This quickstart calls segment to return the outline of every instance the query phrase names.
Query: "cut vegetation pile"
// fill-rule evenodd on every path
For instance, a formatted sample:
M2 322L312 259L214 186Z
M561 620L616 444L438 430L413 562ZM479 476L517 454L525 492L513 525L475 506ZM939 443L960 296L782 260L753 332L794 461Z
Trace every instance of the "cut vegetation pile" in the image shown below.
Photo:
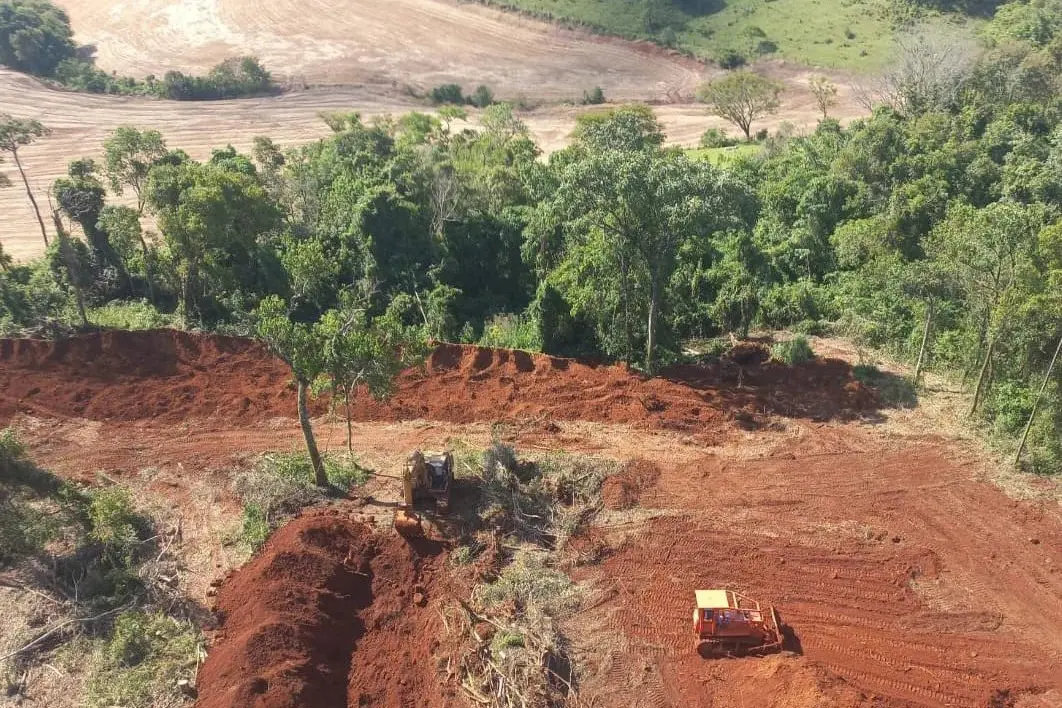
M424 539L412 545L396 535L378 536L366 526L334 512L316 512L300 517L278 530L255 558L229 578L219 591L217 607L222 623L199 675L200 708L307 706L415 705L430 708L455 704L454 690L443 685L432 657L442 631L436 588L445 578L435 573L441 563L440 546Z
M794 366L756 356L726 357L714 364L674 366L651 380L622 365L601 365L513 350L443 344L434 349L423 368L407 370L399 377L396 394L386 402L375 402L361 394L354 416L362 420L430 419L461 423L489 420L548 418L623 424L696 433L712 433L734 420L756 427L770 414L824 419L853 417L877 405L872 392L852 377L850 366L839 360L814 360ZM294 417L295 397L288 368L253 340L163 330L134 332L103 332L62 341L0 340L0 421L21 412L48 418L81 417L96 420L151 420L169 422L214 417L241 424L276 416Z

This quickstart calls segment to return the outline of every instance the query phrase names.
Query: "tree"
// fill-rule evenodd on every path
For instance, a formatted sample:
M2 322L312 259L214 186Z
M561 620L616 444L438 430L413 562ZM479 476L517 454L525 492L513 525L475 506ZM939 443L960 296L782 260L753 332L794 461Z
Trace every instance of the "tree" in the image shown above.
M823 120L828 119L828 110L836 104L838 87L826 77L822 76L811 77L809 84L809 88L822 114Z
M160 165L151 170L146 190L148 203L157 216L158 222L181 281L181 298L182 312L186 322L193 318L202 319L200 304L205 294L217 291L226 292L239 289L253 292L260 284L259 258L261 254L259 237L277 227L280 220L279 210L260 184L251 176L217 166L189 161L176 166Z
M314 335L314 330L311 324L293 321L288 306L279 296L270 295L261 302L255 312L257 334L275 355L289 365L297 386L297 409L301 428L314 475L314 483L322 488L328 485L328 479L314 435L308 407L308 396L311 385L326 369L321 343Z
M54 183L52 191L60 208L70 219L79 224L93 250L97 263L111 265L128 282L131 290L132 286L123 261L111 246L108 232L99 226L100 215L104 207L105 193L103 185L96 176L96 166L94 161L89 159L75 160L69 165L67 178L60 178Z
M665 289L674 271L679 246L688 239L708 237L733 212L722 177L708 163L691 161L681 152L660 149L655 142L652 124L642 124L647 134L640 137L627 130L629 114L615 113L618 126L595 122L589 138L595 141L604 136L603 144L627 144L633 149L586 149L585 143L574 146L578 155L561 173L552 206L562 221L569 240L568 251L583 263L574 267L580 278L596 272L601 279L583 281L589 297L598 298L605 290L618 288L618 300L627 353L630 358L634 335L633 315L637 310L645 320L645 367L652 372L655 367Z
M7 65L16 70L43 76L51 76L62 61L74 57L76 49L68 14L47 0L0 0L0 65Z
M346 443L348 451L352 455L352 406L359 388L364 387L371 396L378 400L386 398L393 392L396 377L403 369L413 364L422 351L419 343L405 330L394 311L375 318L368 315L368 299L363 297L361 302L346 296L342 305L325 313L313 328L315 339L320 343L323 369L333 401L341 401L344 405L346 424Z
M751 140L751 126L753 121L775 112L780 105L779 96L783 88L779 83L746 70L733 72L702 87L698 92L698 99L709 105L712 113L734 124L742 130L747 140Z
M19 149L50 133L39 121L33 120L18 119L6 113L0 113L0 152L10 153L16 164L40 227L41 232L46 248L48 244L48 239L46 227L40 211L19 156Z

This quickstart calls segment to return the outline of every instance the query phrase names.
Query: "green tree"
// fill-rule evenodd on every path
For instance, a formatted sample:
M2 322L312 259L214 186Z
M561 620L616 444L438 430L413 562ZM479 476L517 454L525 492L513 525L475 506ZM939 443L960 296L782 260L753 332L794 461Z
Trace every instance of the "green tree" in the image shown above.
M314 325L293 320L288 306L279 296L271 295L262 300L255 312L257 334L275 355L289 365L297 386L297 408L301 428L313 471L315 484L324 487L328 485L328 479L314 434L308 408L308 396L312 383L325 372L326 365L321 341L315 336Z
M19 149L50 133L39 121L34 120L18 119L6 113L0 113L0 152L10 153L15 163L23 182L28 197L36 215L46 248L48 244L47 230L38 205L31 188L27 175L19 157Z
M774 113L780 105L779 97L783 87L777 82L746 70L732 72L721 78L702 86L698 91L698 99L709 105L710 112L734 124L742 130L747 140L751 140L751 127L754 121L766 115Z
M254 292L261 284L260 238L278 227L280 222L280 212L263 187L252 177L216 166L189 161L176 166L161 164L151 170L146 190L148 203L157 216L161 231L181 282L181 306L185 323L193 319L202 320L200 306L203 297L209 290L215 294L240 289Z
M76 49L68 14L47 0L0 0L0 63L20 71L43 76L51 76L62 61L74 57Z

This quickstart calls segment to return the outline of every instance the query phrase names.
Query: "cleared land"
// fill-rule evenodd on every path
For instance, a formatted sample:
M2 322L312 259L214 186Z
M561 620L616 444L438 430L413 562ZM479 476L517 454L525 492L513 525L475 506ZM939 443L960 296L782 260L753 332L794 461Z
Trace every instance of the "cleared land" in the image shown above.
M445 346L434 353L425 371L404 374L392 404L363 408L354 443L369 465L391 471L413 446L439 446L456 437L481 446L491 436L489 421L504 420L517 448L584 451L620 459L642 456L657 472L622 481L622 497L606 493L606 506L586 539L605 549L603 561L573 570L590 599L564 627L580 668L580 695L587 705L796 707L847 706L1055 706L1062 700L1062 523L1056 491L1043 484L1019 502L983 479L984 462L956 443L892 424L871 393L853 382L844 361L820 360L790 369L774 363L682 368L647 382L623 370L497 350ZM221 525L233 522L228 470L241 455L298 444L298 425L285 415L294 405L279 366L249 342L166 332L99 335L60 345L4 342L0 349L4 391L0 417L21 427L36 459L65 475L90 480L99 470L184 508L186 540L204 557L192 574L201 589L232 562L220 547ZM395 705L427 694L448 701L454 687L430 671L428 639L385 618L399 616L433 626L450 589L435 547L403 549L384 536L368 572L381 574L371 587L341 569L366 548L365 532L343 511L320 524L307 519L283 534L221 590L219 605L242 610L216 639L220 648L199 674L216 688L273 686L273 664L240 669L245 648L272 638L280 656L308 662L302 690L279 681L274 699L289 690L331 691L337 705L364 693ZM728 585L776 605L792 632L789 652L769 658L705 661L693 653L688 617L695 587ZM277 585L297 597L346 592L364 626L333 647L333 623L355 618L325 603L314 616L289 601L245 593ZM349 672L317 684L312 670L322 652L353 652ZM388 589L388 581L423 584L429 605L417 609ZM394 482L379 480L366 491L378 499L395 498ZM340 429L319 421L326 447L342 446ZM297 566L297 583L279 582ZM376 508L377 522L389 515L387 505ZM298 627L290 644L284 627ZM254 582L264 572L274 584Z
M483 82L501 98L546 102L538 109L521 113L542 147L548 151L564 146L580 108L558 102L579 100L585 91L601 85L610 101L653 101L673 143L693 146L707 127L726 127L691 101L695 87L715 69L649 45L602 38L473 4L459 4L435 0L403 0L344 3L337 0L283 0L266 4L243 0L144 0L136 3L107 0L61 3L69 11L79 42L95 45L101 68L135 76L161 75L170 69L202 73L222 59L253 52L288 86L314 86L275 97L226 102L188 103L88 95L53 90L28 77L0 69L0 111L39 119L54 131L52 136L24 150L26 167L40 201L53 180L63 174L70 159L99 154L103 138L116 127L129 124L161 130L172 147L181 147L197 158L209 157L210 149L230 144L246 149L255 135L269 135L282 145L291 146L318 138L328 131L317 115L323 111L358 111L367 117L428 108L406 90L422 91L451 80L471 89ZM5 250L21 260L39 254L44 246L27 199L17 187L0 191L0 236ZM779 114L757 126L772 129L785 120L803 129L814 126L819 116L806 86L810 71L778 64L762 68L788 85ZM834 115L845 120L862 113L844 77L836 77L843 89ZM18 179L10 160L0 167L8 177Z

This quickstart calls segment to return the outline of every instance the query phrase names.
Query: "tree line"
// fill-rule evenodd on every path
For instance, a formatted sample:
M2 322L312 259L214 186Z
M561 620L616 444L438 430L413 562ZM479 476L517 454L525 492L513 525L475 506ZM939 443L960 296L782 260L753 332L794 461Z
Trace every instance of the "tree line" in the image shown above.
M276 88L270 74L255 57L238 57L221 62L204 76L186 75L178 71L169 71L160 79L151 75L142 80L106 72L96 67L92 58L90 48L78 46L73 39L73 33L67 13L47 0L0 0L0 64L30 74L54 81L72 89L94 93L129 95L147 95L176 100L213 100L271 93Z

